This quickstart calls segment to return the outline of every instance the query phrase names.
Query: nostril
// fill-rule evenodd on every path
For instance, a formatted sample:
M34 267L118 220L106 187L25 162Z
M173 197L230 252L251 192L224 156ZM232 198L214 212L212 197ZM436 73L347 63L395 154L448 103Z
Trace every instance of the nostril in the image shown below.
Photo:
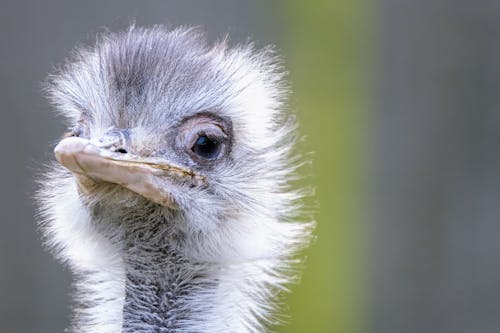
M129 152L125 149L123 148L119 148L115 150L117 151L116 152L122 153L125 154Z

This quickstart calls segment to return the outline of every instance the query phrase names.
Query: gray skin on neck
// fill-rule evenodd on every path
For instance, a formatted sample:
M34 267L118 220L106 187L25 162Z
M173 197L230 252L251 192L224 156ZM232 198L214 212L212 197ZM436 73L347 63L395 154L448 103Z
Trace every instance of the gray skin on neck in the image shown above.
M190 300L213 295L218 281L212 277L218 265L204 262L196 262L185 257L183 250L185 243L185 235L180 225L185 222L179 212L165 210L155 204L147 203L136 207L111 208L105 204L97 204L91 208L97 228L103 235L107 235L110 242L115 242L121 246L125 271L125 299L123 307L123 333L144 332L180 332L185 326L185 322L201 316L190 305ZM145 202L140 198L137 202Z
M123 332L173 332L182 328L182 323L195 315L188 305L188 298L195 298L197 292L207 293L216 286L217 281L207 281L211 267L207 264L191 262L185 258L176 248L177 242L181 239L174 241L169 238L158 237L157 233L165 233L165 225L139 227L126 234L124 253L124 258L126 274L126 295L123 313ZM160 224L169 222L160 220Z

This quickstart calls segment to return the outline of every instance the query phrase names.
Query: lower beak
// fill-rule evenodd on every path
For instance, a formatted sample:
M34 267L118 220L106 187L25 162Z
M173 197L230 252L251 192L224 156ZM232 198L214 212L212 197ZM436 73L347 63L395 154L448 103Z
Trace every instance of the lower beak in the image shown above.
M106 182L120 185L156 203L173 208L178 208L167 188L169 184L165 178L174 178L184 182L199 183L204 181L203 177L196 175L190 170L159 160L145 159L129 154L118 153L96 146L89 140L76 137L69 137L63 139L54 149L55 158L65 167L79 178L84 177L91 180L95 182Z

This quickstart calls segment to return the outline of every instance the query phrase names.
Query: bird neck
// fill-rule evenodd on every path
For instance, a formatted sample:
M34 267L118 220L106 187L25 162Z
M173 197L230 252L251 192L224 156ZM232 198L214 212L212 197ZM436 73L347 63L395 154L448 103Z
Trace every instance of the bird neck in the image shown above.
M248 332L265 331L264 323L272 319L273 305L278 293L289 280L286 269L292 264L288 258L297 241L297 234L303 230L291 224L275 224L272 229L256 217L246 220L236 220L219 226L214 235L206 237L206 233L192 234L189 238L180 226L188 224L179 217L162 215L153 209L123 211L122 207L103 205L90 206L82 201L73 182L68 177L66 186L60 187L56 195L47 195L46 206L51 215L46 231L58 247L57 257L69 264L76 277L75 309L72 328L73 332L172 332ZM277 240L285 241L287 246L277 247ZM265 242L266 236L274 238Z
M214 273L216 269L215 265L188 260L181 252L169 232L162 236L151 232L136 229L126 236L123 258L125 270L125 298L123 308L123 325L122 332L126 333L139 332L166 332L193 331L193 325L197 325L194 331L198 331L202 323L210 320L208 304L215 304L215 296L218 283ZM200 303L204 304L201 308Z

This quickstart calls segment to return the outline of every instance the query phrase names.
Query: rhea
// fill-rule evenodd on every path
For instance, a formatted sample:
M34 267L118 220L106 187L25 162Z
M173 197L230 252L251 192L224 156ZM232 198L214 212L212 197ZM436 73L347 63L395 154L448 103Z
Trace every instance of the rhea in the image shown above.
M271 48L257 49L251 44L229 46L226 38L211 45L198 29L181 27L171 30L160 25L150 28L131 27L127 31L100 34L94 44L77 48L63 65L48 79L47 94L57 111L67 119L70 130L55 147L56 163L50 166L38 194L41 208L41 226L47 243L59 259L69 266L75 277L75 307L71 330L77 332L261 332L279 319L276 315L279 296L296 274L293 268L296 252L308 243L312 224L298 221L301 191L291 188L290 183L296 176L297 160L292 152L296 136L296 123L286 112L287 87L280 59Z

